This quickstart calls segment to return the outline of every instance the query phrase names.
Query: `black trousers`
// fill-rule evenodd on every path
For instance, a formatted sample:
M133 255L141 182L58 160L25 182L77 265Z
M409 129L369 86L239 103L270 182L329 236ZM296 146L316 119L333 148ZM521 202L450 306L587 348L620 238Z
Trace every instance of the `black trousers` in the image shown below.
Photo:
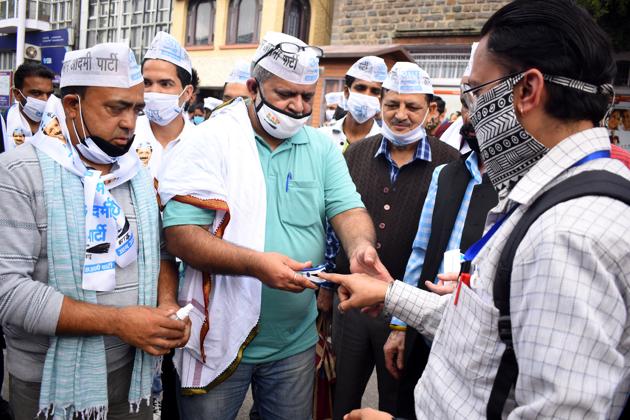
M373 318L355 309L342 314L337 310L338 298L336 294L333 306L333 347L336 357L336 382L333 409L333 419L338 420L354 409L360 408L363 394L370 377L375 367L377 372L379 403L379 409L394 414L397 408L398 382L386 369L384 358L383 347L390 333L389 325L390 319L383 316Z

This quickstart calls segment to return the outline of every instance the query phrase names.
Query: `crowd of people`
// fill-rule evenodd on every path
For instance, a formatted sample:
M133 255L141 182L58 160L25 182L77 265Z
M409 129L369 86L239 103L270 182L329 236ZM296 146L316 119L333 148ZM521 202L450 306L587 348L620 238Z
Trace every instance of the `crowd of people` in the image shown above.
M14 104L2 122L3 152L0 156L0 319L6 344L9 401L0 401L0 417L10 419L150 419L158 412L163 419L235 419L249 390L253 398L250 419L299 419L618 418L627 415L630 380L630 154L610 142L607 124L614 102L615 63L609 39L584 9L567 0L515 0L494 13L483 27L461 82L461 110L449 110L434 90L431 75L415 63L399 61L390 66L379 56L360 57L346 72L343 91L326 93L325 123L317 129L310 126L323 50L283 33L267 32L250 62L238 62L225 83L223 97L196 99L200 80L185 49L168 33L158 32L140 64L126 43L106 43L66 53L56 93L53 73L41 64L25 63L16 69L13 81ZM360 407L372 371L377 370L378 409Z

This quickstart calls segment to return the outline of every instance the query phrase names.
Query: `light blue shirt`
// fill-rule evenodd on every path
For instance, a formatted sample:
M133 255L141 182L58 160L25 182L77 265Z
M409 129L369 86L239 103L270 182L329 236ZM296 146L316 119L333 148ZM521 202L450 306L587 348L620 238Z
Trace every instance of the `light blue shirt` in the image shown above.
M418 229L412 247L412 251L406 267L404 278L405 283L415 286L427 279L419 279L422 271L431 232L433 212L438 188L438 184L439 174L446 165L442 165L435 168L419 222ZM474 187L482 182L482 176L478 167L478 160L475 152L472 152L465 162L466 167L472 176L468 184L456 218L455 224L452 230L447 246L447 250L455 249L459 248L466 218ZM391 319L391 324L402 326L407 325L395 317ZM439 273L443 272L443 260L440 265ZM438 281L437 277L431 280L435 283Z

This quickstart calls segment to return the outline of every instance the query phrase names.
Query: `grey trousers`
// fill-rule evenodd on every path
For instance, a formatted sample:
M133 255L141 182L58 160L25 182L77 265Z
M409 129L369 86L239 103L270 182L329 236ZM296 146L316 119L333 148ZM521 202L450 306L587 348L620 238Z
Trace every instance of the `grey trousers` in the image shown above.
M144 400L138 413L129 413L128 393L130 385L132 369L132 363L108 374L107 382L108 384L108 397L109 403L107 420L129 419L138 420L152 420L152 407L146 405ZM9 401L12 409L15 415L15 420L20 420L47 419L43 415L37 416L39 401L41 383L30 382L26 382L9 375Z
M363 394L375 366L377 374L379 403L379 409L391 413L395 413L397 408L398 390L398 382L386 369L384 359L383 347L390 333L389 325L390 319L383 316L373 318L356 310L351 310L341 315L337 308L339 300L336 293L333 304L333 325L332 329L333 347L336 357L336 379L333 409L333 419L338 420L354 409L360 408Z

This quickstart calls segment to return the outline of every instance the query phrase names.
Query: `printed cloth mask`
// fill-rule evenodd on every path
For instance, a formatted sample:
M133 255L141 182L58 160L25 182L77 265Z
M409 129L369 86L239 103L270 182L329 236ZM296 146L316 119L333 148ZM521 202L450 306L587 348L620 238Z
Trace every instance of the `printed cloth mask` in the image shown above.
M93 163L102 164L112 164L117 162L119 158L127 153L130 149L133 142L133 138L129 139L127 143L124 147L119 147L112 144L100 137L92 135L87 135L90 131L84 121L82 114L82 108L80 96L78 96L81 125L86 136L83 140L78 134L74 120L72 122L74 132L79 142L75 146L81 155Z
M22 110L27 117L31 120L35 122L40 122L42 118L45 106L47 102L33 97L28 97L18 90L20 93L26 100L25 104L19 103Z
M148 92L144 94L145 104L144 112L149 120L161 126L165 126L171 123L176 117L182 113L184 107L179 105L179 100L181 96L185 91L185 88L179 95L156 92Z
M525 75L521 73L505 80L479 97L471 113L471 121L474 127L481 154L487 173L494 187L497 191L500 199L506 197L515 184L547 153L548 149L525 130L516 117L513 101L513 88Z
M400 134L393 132L385 120L383 122L381 129L383 136L389 140L393 145L400 147L406 146L427 137L426 130L424 127L424 123L428 115L429 111L428 109L423 119L422 123L412 130L406 133Z
M257 117L264 131L272 137L278 139L287 139L298 133L304 126L307 123L310 113L298 117L281 110L268 103L264 98L262 94L261 84L259 83L258 94L256 100L255 108L257 113Z
M361 94L356 92L350 92L347 102L348 111L350 112L355 121L361 124L374 117L380 111L380 103L379 99L373 96Z

